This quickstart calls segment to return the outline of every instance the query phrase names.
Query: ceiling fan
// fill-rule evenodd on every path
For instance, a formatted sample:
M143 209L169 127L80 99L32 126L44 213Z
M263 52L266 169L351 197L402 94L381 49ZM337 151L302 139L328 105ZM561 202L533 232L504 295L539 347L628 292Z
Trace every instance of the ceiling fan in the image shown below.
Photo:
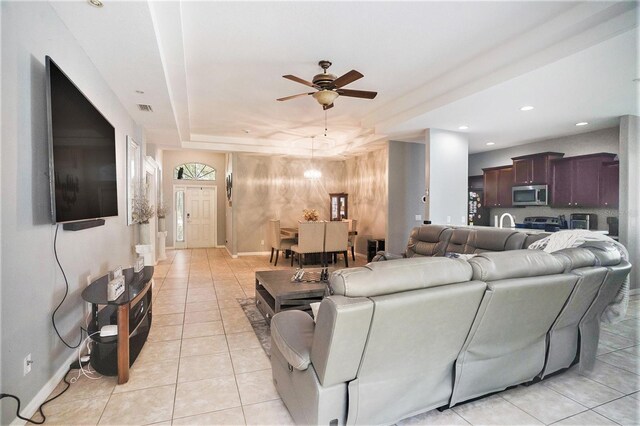
M354 69L339 77L327 72L327 70L332 64L330 61L322 60L318 63L324 72L314 76L311 82L292 75L285 75L282 77L297 82L318 90L317 91L289 96L277 99L279 101L284 101L304 96L311 95L321 104L324 110L332 108L334 100L339 96L373 99L377 96L377 92L347 89L343 89L343 87L363 77L364 75Z

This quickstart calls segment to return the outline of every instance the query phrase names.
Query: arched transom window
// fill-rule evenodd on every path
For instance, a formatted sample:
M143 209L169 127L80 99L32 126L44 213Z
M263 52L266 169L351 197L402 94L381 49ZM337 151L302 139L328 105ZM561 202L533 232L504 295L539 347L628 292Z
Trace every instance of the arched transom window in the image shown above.
M198 163L192 162L194 163L186 163L176 166L174 170L174 179L189 180L216 180L216 170L212 167L206 164Z

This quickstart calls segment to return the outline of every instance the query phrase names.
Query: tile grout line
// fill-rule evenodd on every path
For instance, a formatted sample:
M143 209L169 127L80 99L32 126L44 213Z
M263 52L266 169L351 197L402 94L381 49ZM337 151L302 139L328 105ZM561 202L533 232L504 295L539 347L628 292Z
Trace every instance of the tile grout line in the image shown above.
M230 348L229 349L229 357L231 361L231 365L233 373L234 381L236 385L236 389L238 393L238 397L240 404L240 408L242 412L244 422L245 426L247 423L246 414L244 410L244 405L242 401L242 396L241 398L238 382L236 376L235 370L235 366L234 366ZM223 329L225 333L225 340L227 343L227 347L229 346L228 343L227 332L226 327L224 321L222 321ZM225 263L230 267L228 263L225 258ZM218 306L218 307L220 311L220 306ZM222 312L221 315L222 318ZM234 275L235 277L235 272Z

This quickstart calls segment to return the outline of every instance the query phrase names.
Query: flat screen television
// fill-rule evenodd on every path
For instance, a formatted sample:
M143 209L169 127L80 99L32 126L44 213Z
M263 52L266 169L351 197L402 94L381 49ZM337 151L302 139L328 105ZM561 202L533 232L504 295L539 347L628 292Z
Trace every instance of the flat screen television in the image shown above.
M115 129L108 121L92 104L48 55L46 59L46 81L48 125L49 163L52 223L70 222L88 220L118 215Z

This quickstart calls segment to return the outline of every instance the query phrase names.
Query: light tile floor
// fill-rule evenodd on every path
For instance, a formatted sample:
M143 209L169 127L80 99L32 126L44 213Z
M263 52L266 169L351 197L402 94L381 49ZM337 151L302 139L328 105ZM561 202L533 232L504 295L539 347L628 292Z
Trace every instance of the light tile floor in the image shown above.
M45 407L48 424L75 424L238 425L285 425L294 423L272 384L270 364L236 298L254 297L255 270L288 269L290 264L282 259L277 269L271 265L267 256L252 256L232 259L224 249L168 250L167 259L155 267L153 325L146 344L131 370L129 383L117 386L115 376L92 380L82 377L61 397ZM539 424L591 425L600 424L639 424L640 388L639 351L640 295L632 296L626 320L616 325L603 327L597 365L593 372L582 375L575 369L532 386L513 389L441 412L434 410L400 421L398 425ZM360 256L355 263L356 267L366 263ZM61 383L53 394L63 388Z

